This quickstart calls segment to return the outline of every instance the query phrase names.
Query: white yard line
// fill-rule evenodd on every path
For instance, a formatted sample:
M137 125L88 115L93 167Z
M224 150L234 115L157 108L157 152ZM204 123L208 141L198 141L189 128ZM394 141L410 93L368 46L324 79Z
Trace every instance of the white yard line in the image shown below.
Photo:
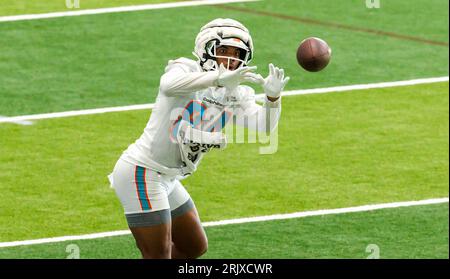
M15 124L22 125L32 125L33 123L34 122L23 120L24 121L19 120L17 121L12 121L10 122ZM8 118L8 117L0 115L0 122L1 120L2 119Z
M340 92L358 90L385 88L405 86L409 86L423 84L427 84L441 82L449 81L449 76L440 77L417 79L401 81L386 82L367 84L353 85L333 87L312 89L302 90L297 90L286 92L282 95L285 96L306 94L315 94L335 92Z
M393 87L415 85L449 81L449 76L442 77L419 79L409 80L403 81L387 82L367 84L352 85L322 88L308 89L289 91L283 92L282 96L288 96L310 94L315 94L339 92L347 91L360 90ZM136 105L101 108L95 109L79 110L62 112L27 115L8 117L0 118L0 123L17 123L21 121L29 121L46 119L67 117L115 112L149 109L153 108L155 104L142 104ZM257 99L264 98L263 94L257 95Z
M223 4L245 2L250 2L261 1L259 0L199 0L195 1L190 1L154 4L137 5L117 7L105 8L92 9L80 10L74 10L61 12L57 12L37 14L16 15L12 16L4 16L0 17L0 22L6 22L43 19L64 17L101 14L112 13L137 11L172 8L187 7L208 5Z
M38 114L32 115L28 115L12 117L4 117L0 118L0 123L17 123L23 121L27 121L47 119L68 117L77 116L99 114L111 112L118 112L138 110L151 109L154 107L154 104L141 104L139 105L135 105L116 107L100 108L94 109L80 110L70 111L51 113Z
M301 218L313 216L320 216L327 215L369 211L392 208L437 204L449 202L449 197L440 198L415 201L397 202L391 203L375 204L344 208L309 211L300 212L285 214L278 214L274 215L253 217L207 222L203 223L203 227L210 227L234 224L241 224L246 223L259 222L297 218ZM117 236L126 235L130 234L130 230L122 230L120 231L115 231L83 235L58 237L8 242L4 242L0 243L0 248L50 243L68 241L83 240Z

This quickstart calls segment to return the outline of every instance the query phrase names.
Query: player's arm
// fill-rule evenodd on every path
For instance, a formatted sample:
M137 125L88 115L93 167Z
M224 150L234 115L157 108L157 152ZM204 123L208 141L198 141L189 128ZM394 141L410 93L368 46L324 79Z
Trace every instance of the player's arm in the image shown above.
M161 77L160 86L160 91L164 92L167 96L174 96L186 94L216 86L235 87L242 82L248 81L249 82L255 82L252 71L256 70L256 67L244 67L234 71L228 71L223 69L223 66L219 71L199 72L190 72L188 67L179 63L174 63L166 68L166 73Z
M214 71L208 72L190 72L185 66L181 65L174 65L167 70L165 74L161 77L160 84L160 91L164 93L169 96L173 96L187 94L214 86L217 81L218 77L218 73Z
M254 78L260 81L260 83L263 87L265 94L265 101L263 105L258 105L252 97L243 102L240 115L237 115L236 122L237 125L244 126L250 129L262 132L271 132L276 128L281 112L281 93L285 86L289 80L289 77L284 78L284 70L276 67L271 63L269 66L269 74L267 78L257 77L255 74Z
M242 104L241 107L236 116L236 125L242 126L254 131L265 132L273 131L276 127L281 114L281 99L279 96L276 101L270 101L266 95L264 104L262 105L257 104L254 99L245 101L245 104Z

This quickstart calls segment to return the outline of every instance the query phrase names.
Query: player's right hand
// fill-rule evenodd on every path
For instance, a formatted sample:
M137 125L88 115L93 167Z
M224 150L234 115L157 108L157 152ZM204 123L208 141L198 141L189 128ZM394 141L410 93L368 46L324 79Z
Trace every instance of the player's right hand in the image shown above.
M217 85L222 87L231 88L235 88L243 82L249 82L261 84L261 82L264 83L264 79L261 75L253 73L257 68L256 66L250 67L244 67L237 69L233 71L226 70L222 63L219 68L219 76L217 81Z

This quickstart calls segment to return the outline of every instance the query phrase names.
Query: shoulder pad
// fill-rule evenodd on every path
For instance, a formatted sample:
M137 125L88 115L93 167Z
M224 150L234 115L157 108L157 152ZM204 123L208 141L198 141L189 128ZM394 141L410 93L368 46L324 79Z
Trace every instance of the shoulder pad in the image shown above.
M183 69L186 72L196 72L200 71L199 66L197 62L191 59L190 59L182 57L175 60L169 60L168 64L165 69L165 72L167 72L173 68L175 67L179 67Z

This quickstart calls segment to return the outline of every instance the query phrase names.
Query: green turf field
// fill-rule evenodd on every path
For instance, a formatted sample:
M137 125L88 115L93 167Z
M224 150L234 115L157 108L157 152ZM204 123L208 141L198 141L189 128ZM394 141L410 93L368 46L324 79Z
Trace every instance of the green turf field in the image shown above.
M411 208L387 209L372 212L354 213L297 219L212 227L206 229L210 243L209 252L201 258L231 258L344 258L363 259L368 257L372 254L370 250L366 251L367 246L375 244L379 249L379 257L384 259L393 258L448 258L448 209L448 205L442 205L420 206ZM69 245L76 244L79 248L80 258L139 258L139 253L135 247L134 240L131 235L80 241L73 241L0 249L0 258L67 258L72 250L66 250Z
M6 61L0 64L0 90L2 94L0 101L0 115L16 115L153 102L159 85L159 79L168 60L182 56L192 57L195 36L203 24L216 17L232 17L245 23L253 34L255 46L255 62L264 76L268 71L267 64L272 61L285 68L291 79L286 89L311 88L448 75L448 46L433 45L367 33L311 24L302 24L284 19L221 9L207 6L171 9L17 22L0 23L0 61ZM368 9L357 1L327 1L326 13L315 1L302 1L302 9L293 9L298 0L270 1L229 5L247 8L253 10L270 11L350 25L383 30L388 29L398 33L427 38L448 43L448 2L442 0L426 1L415 1L413 5L404 1L390 1L388 6L376 12ZM321 37L328 41L333 50L333 61L325 72L315 74L306 73L298 68L295 58L295 52L301 39L313 35ZM431 17L422 12L418 14L398 13L402 9L410 10L411 6L435 11ZM181 11L182 15L179 21L172 21Z
M2 0L0 14L0 16L43 13L59 12L79 10L101 8L148 4L171 2L175 2L175 0L78 0L79 8L75 8L69 9L66 4L66 0L47 0L41 1L31 0ZM76 0L68 0L71 3L76 3ZM188 0L176 0L177 2L186 1Z
M280 136L278 152L273 155L259 155L257 144L232 144L225 151L208 154L198 171L184 183L195 199L204 221L315 209L342 207L373 203L421 199L448 196L448 82L439 84L333 94L286 97L283 101L283 114L279 129ZM39 121L32 126L9 124L0 125L0 133L9 136L2 140L0 164L3 170L0 174L4 199L0 206L1 211L6 213L0 217L0 222L6 224L14 222L14 227L2 226L0 240L5 241L122 229L126 227L120 206L108 184L106 177L123 150L140 135L149 115L145 110ZM17 178L25 184L18 188Z
M202 25L215 17L231 17L241 21L251 30L256 46L254 63L265 76L269 61L284 68L291 79L286 90L448 76L448 1L441 0L408 2L398 0L384 1L380 10L368 10L362 1L265 0L261 2L147 11L0 23L0 116L8 116L154 102L160 77L167 60L182 56L190 57L195 36ZM285 97L279 129L279 151L272 155L258 155L258 144L230 144L225 151L209 153L196 174L183 182L193 198L204 221L381 203L449 197L449 93L448 82L431 84L324 94ZM0 242L127 229L121 206L106 178L123 150L141 134L151 111L130 111L37 121L31 126L0 123ZM379 244L382 258L448 258L448 204L339 215L207 228L211 248L205 258L365 258L367 244ZM325 71L313 74L302 71L295 62L295 51L300 40L310 35L326 39L333 49L333 61ZM84 258L134 258L139 255L130 236L78 242ZM0 249L0 258L64 258L66 243ZM1 3L0 15L61 11L61 1L7 1ZM90 1L85 5L81 0L82 9L164 1ZM388 32L392 35L370 33L367 29ZM273 13L265 16L254 11ZM362 30L349 30L348 25Z

